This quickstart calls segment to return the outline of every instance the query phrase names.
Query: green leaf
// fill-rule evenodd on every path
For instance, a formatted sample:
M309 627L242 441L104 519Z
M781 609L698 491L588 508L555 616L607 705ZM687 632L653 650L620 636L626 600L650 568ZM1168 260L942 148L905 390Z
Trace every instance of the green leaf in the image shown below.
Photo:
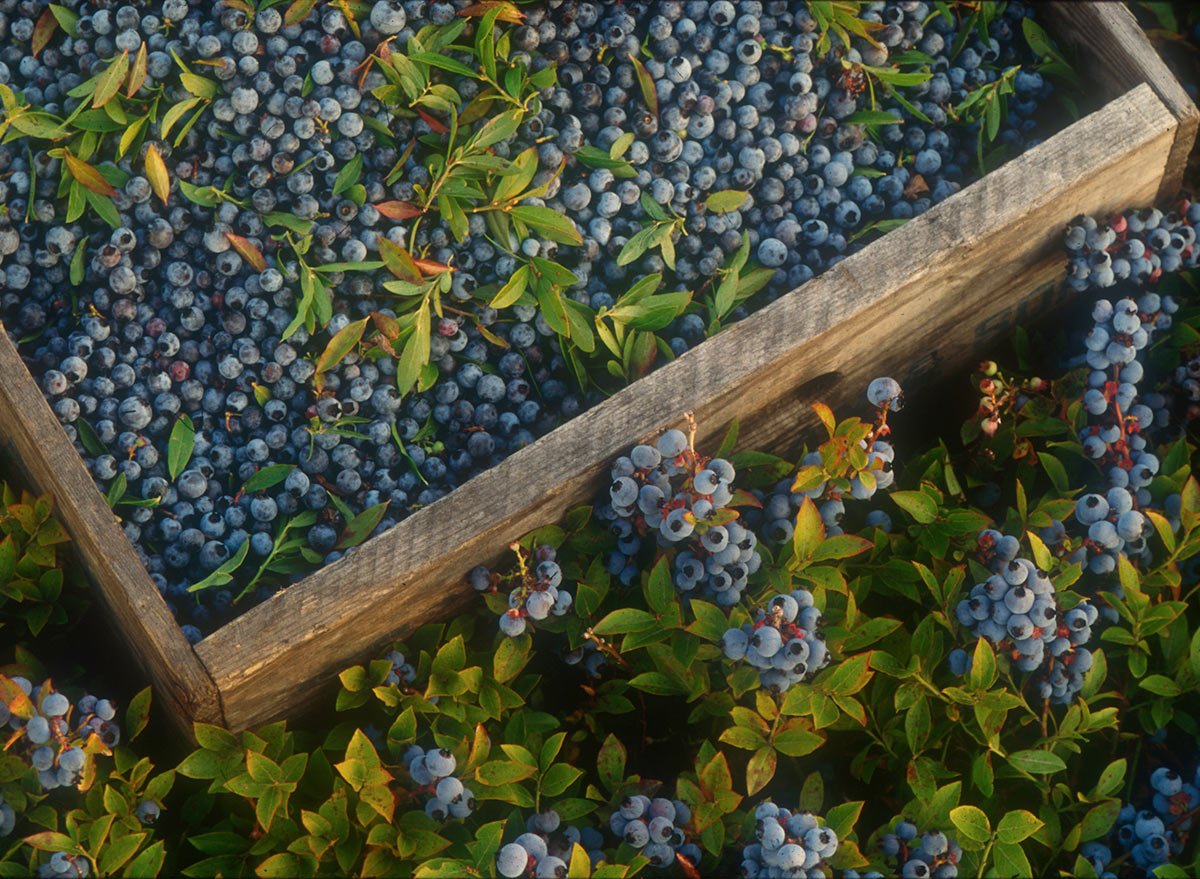
M402 395L407 393L416 383L422 368L429 362L430 350L430 327L431 321L429 305L427 301L417 312L416 319L411 333L403 348L400 358L397 363L396 378L397 388Z
M747 783L747 794L753 796L769 783L774 776L777 763L777 755L774 749L768 745L761 748L753 754L748 762L746 771Z
M634 68L643 99L651 115L657 119L659 115L659 105L656 85L653 77L639 58L632 54L628 57Z
M999 842L994 847L992 853L993 866L998 877L1030 877L1034 872L1021 846Z
M895 491L890 494L891 498L917 522L921 524L930 524L936 520L938 513L938 504L933 498L921 491Z
M539 206L519 205L511 209L510 216L536 230L548 238L559 243L577 246L582 245L582 237L573 221L549 208Z
M340 550L357 546L367 539L379 524L390 503L389 500L372 506L358 514L347 523L340 537L337 546Z
M1049 775L1066 769L1066 763L1054 753L1044 750L1023 750L1009 754L1007 759L1012 766L1032 774Z
M1015 810L1006 813L996 827L996 835L999 842L1010 844L1017 844L1031 836L1044 826L1044 822L1027 810Z
M69 279L72 286L78 286L84 281L85 273L86 245L90 236L84 236L77 244L71 260L69 272Z
M519 108L514 108L490 119L480 128L470 141L472 148L482 150L508 139L516 132L525 112Z
M247 479L242 488L243 493L252 493L268 489L284 481L291 472L295 469L296 465L292 464L272 464L261 469Z
M508 760L494 760L482 764L476 771L475 777L481 784L492 787L520 782L533 776L538 771L535 766Z
M975 806L963 805L950 810L949 818L962 836L969 840L979 843L987 843L991 838L991 825L985 813Z
M610 733L604 740L597 757L597 771L600 781L608 791L613 792L625 781L625 767L627 755L625 746L616 736Z
M111 63L98 78L92 104L93 108L99 108L115 97L129 70L128 50L126 50Z
M338 173L331 193L336 196L344 192L359 181L362 172L363 164L362 154L358 152Z
M152 698L151 689L147 686L132 698L126 710L125 723L123 731L126 740L131 741L135 740L148 725Z
M193 453L195 438L195 430L189 415L181 414L172 429L168 443L167 455L169 476L172 481L176 480L186 467Z
M646 611L636 608L619 608L609 613L592 628L594 632L601 635L620 634L645 631L657 626L657 618Z
M721 214L737 210L745 203L747 192L735 190L723 190L711 194L704 203L706 210L714 213Z
M510 277L495 295L490 303L491 308L500 309L506 308L516 303L526 292L530 275L530 269L527 263L517 268Z
M1175 681L1163 675L1155 674L1147 677L1138 682L1140 687L1156 695L1171 698L1177 697L1182 694L1183 690Z

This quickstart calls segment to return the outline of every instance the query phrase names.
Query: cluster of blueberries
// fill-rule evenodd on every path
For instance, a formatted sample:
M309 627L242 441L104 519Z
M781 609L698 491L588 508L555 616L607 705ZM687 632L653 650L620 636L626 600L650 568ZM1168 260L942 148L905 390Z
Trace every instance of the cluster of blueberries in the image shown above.
M1114 852L1127 857L1143 876L1152 877L1159 866L1167 863L1172 855L1180 855L1193 824L1191 814L1200 804L1200 771L1191 783L1185 782L1180 774L1168 767L1160 767L1151 774L1150 785L1154 792L1151 809L1138 810L1131 804L1123 805L1107 843L1098 841L1086 843L1081 849L1081 854L1090 861L1100 879L1116 879L1117 871L1113 868Z
M887 858L896 858L897 874L902 879L955 879L958 874L958 865L962 855L962 848L941 830L930 830L922 834L914 822L902 820L894 825L892 832L884 835L881 841L882 852ZM883 874L874 871L861 874L861 879L883 879Z
M529 568L518 547L519 568L515 575L517 581L509 593L509 608L500 616L499 627L506 636L517 637L526 630L528 619L535 622L567 614L573 603L573 596L563 587L563 572L556 560L556 549L549 545L540 545L532 556L536 566ZM471 571L469 578L474 588L481 592L493 589L497 578L486 566L480 565Z
M101 486L123 475L129 497L158 505L120 507L126 533L192 639L240 610L231 588L188 594L187 587L250 543L250 571L268 556L279 524L302 510L320 515L307 534L312 556L334 560L340 504L354 512L389 501L381 531L600 399L576 390L554 333L537 307L521 302L499 314L473 292L504 281L529 257L561 259L579 279L566 294L594 309L613 304L613 289L664 264L657 252L620 267L614 257L645 221L642 192L683 218L674 275L687 286L713 277L746 233L760 263L776 271L766 299L793 288L861 245L853 235L878 219L905 219L949 196L972 176L977 125L950 120L947 110L1012 65L1023 64L998 140L1014 153L1036 141L1034 114L1050 90L1021 34L1031 4L1009 3L984 34L918 0L866 3L857 13L873 36L817 53L818 24L806 5L773 0L561 1L523 8L524 22L511 30L509 64L558 69L516 134L493 147L498 157L536 146L543 205L574 217L584 235L576 249L534 235L507 248L491 241L479 214L461 243L433 211L414 224L391 222L375 204L418 201L433 179L425 163L435 150L421 143L390 178L409 141L438 135L429 122L387 104L374 90L388 83L371 56L384 39L399 52L420 28L457 22L471 1L379 0L360 21L329 5L290 25L275 6L254 11L174 0L139 6L69 0L60 5L79 17L69 35L59 31L35 58L32 3L0 0L0 20L12 38L0 52L0 80L33 107L67 117L79 99L68 95L122 53L147 48L146 78L131 100L144 101L157 89L171 105L192 100L174 58L215 81L217 94L176 146L151 122L145 143L117 160L116 228L109 230L89 212L67 224L52 196L62 167L43 141L1 144L0 315ZM429 352L438 372L430 388L402 399L394 386L395 360L350 354L323 376L324 392L314 394L315 360L335 332L372 313L395 314L380 271L328 271L334 313L326 326L286 333L301 301L299 259L272 215L311 223L308 265L374 260L382 237L455 269L447 314L436 322ZM918 51L931 76L922 83L884 88L869 70ZM169 478L166 439L181 413L196 426L194 456L185 472ZM293 480L268 492L241 493L245 479L269 462L298 465ZM693 312L663 331L676 354L702 340L706 323ZM905 124L877 126L879 143L853 117L869 95ZM173 186L168 204L158 201L144 164L150 145L164 158ZM592 167L579 154L585 145L604 150L631 134L623 168ZM704 210L706 192L748 191L743 206L726 214ZM340 171L360 158L362 198L334 189ZM479 93L481 81L437 70L465 101ZM202 205L182 196L182 185L222 190ZM261 272L234 242L241 237L268 263ZM644 69L659 113L650 113L638 81ZM76 249L81 248L82 283L69 283ZM262 600L279 580L262 585L248 600Z
M413 682L416 677L416 669L405 657L401 652L393 650L387 654L386 658L391 666L385 679L385 684L399 686Z
M636 557L646 538L653 536L657 548L678 550L673 557L673 581L677 590L687 596L702 595L727 608L737 604L751 576L762 564L756 550L758 536L738 521L738 513L728 506L734 498L735 468L724 458L707 458L696 453L684 432L673 428L660 435L654 445L642 444L633 447L628 456L617 457L612 466L608 502L598 504L598 516L611 522L618 543L607 559L608 570L628 585L640 572Z
M36 876L40 879L85 879L90 875L91 863L86 855L80 855L63 852L53 852L47 861L39 866Z
M431 793L424 806L425 813L439 822L449 818L462 819L467 817L475 810L475 799L471 790L465 787L460 779L454 776L457 760L449 750L435 748L426 750L414 744L405 751L404 760L411 780L421 789L427 790Z
M791 593L774 595L767 607L756 610L753 621L726 631L722 639L722 648L727 658L735 661L744 660L759 671L761 685L775 694L783 693L792 685L807 681L831 661L824 639L819 630L822 614L814 604L813 594L799 587Z
M691 818L691 811L684 802L660 797L651 798L638 793L624 799L610 817L609 826L612 833L622 841L634 848L655 867L664 868L675 864L677 854L694 866L700 863L701 851L696 844L689 842L683 828Z
M1100 611L1086 599L1063 613L1058 609L1052 580L1030 560L1020 557L1020 544L1017 538L988 529L979 536L979 550L993 574L985 581L976 584L956 608L957 621L977 638L985 638L999 651L1007 652L1018 671L1034 673L1038 698L1064 704L1072 702L1094 660L1087 646ZM973 656L966 650L957 647L948 657L952 672L961 675L970 671Z
M31 699L33 714L28 719L11 712L7 704L0 702L0 724L6 724L13 731L15 742L12 752L20 755L36 770L41 788L45 791L78 785L81 780L89 757L86 748L93 735L104 748L116 747L120 739L120 729L116 719L116 707L108 700L85 694L74 705L67 696L55 690L49 682L36 686L26 677L16 676L10 679ZM0 830L7 825L5 807L0 805Z
M594 865L604 859L604 836L590 825L581 829L571 825L562 828L560 815L554 809L529 816L526 820L526 831L499 849L496 859L496 872L506 879L529 877L536 879L565 879L573 847L578 844L583 847Z
M843 533L843 518L845 514L845 495L841 490L832 490L828 479L803 492L792 492L792 479L785 479L776 484L769 495L761 490L753 492L763 503L762 512L750 512L747 519L756 523L762 522L762 538L773 544L782 544L791 540L795 529L796 514L806 497L812 499L817 505L827 536L836 536ZM864 442L867 458L864 469L850 478L850 498L861 501L870 500L878 490L890 487L896 478L892 467L895 457L894 447L886 440L874 438L868 447ZM884 376L873 379L868 386L867 395L869 401L881 415L902 410L905 396L900 385L894 378ZM887 511L876 509L866 512L865 525L889 531L893 526ZM822 466L823 460L819 449L805 454L800 467Z
M822 865L834 856L838 847L838 837L831 828L822 826L817 816L810 812L784 809L769 800L757 805L754 813L756 842L743 847L740 875L748 879L770 879L793 876L824 877Z
M1195 246L1200 225L1200 204L1182 200L1177 211L1166 214L1154 207L1117 214L1106 224L1088 216L1077 217L1068 225L1065 235L1065 245L1069 255L1067 282L1070 287L1081 292L1091 289L1104 288L1126 281L1139 285L1157 282L1163 275L1194 267L1200 262L1200 250Z

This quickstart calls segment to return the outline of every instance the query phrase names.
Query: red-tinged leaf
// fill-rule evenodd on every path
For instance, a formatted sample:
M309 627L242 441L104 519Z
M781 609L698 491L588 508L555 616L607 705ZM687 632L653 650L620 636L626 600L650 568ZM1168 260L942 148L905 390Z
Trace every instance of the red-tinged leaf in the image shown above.
M70 175L87 189L99 195L110 197L117 195L116 190L100 173L96 168L73 155L69 150L65 150L64 155Z
M420 208L410 203L402 201L385 201L375 205L376 210L383 216L389 219L400 221L420 216L424 213Z
M449 132L449 128L443 123L420 108L415 108L417 113L421 119L425 121L433 131L440 134L444 134Z
M457 15L464 17L481 17L494 8L501 9L496 18L509 23L518 24L525 22L525 15L512 3L505 0L481 0L460 10Z
M51 9L47 7L40 16L34 28L32 36L31 53L35 57L44 49L58 28L59 24Z
M147 45L143 40L129 74L126 90L127 97L133 97L144 83L147 75Z
M266 267L266 261L260 249L248 239L242 236L227 232L226 236L235 250L257 271L264 271Z
M287 27L301 22L307 17L316 5L317 0L294 0L294 2L289 6L284 15L284 22Z
M333 336L316 362L314 381L315 386L318 393L323 388L323 375L333 368L344 359L349 352L360 342L366 327L367 317L348 324Z
M154 192L165 205L168 201L170 186L170 179L168 170L160 154L154 145L150 144L147 149L145 160L146 177Z
M447 271L454 272L458 269L442 263L426 259L415 259L414 257L413 262L424 275L432 276L440 274Z
M736 488L733 492L732 497L727 506L734 507L749 507L757 509L762 509L763 505L762 501L750 492L744 489Z

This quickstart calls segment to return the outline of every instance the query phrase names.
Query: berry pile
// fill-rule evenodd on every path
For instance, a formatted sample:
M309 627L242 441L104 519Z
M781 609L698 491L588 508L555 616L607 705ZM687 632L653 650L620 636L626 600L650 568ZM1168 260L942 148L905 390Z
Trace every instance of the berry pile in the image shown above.
M0 700L0 724L6 724L13 732L8 750L19 755L38 772L39 782L43 791L78 785L84 777L85 767L97 751L106 753L120 742L120 730L115 718L117 708L108 700L85 694L73 705L68 697L54 689L49 680L36 687L25 677L4 678L4 690L18 690L25 698L17 697L8 701ZM4 826L4 807L0 805L0 827Z
M612 522L619 543L608 559L608 570L629 584L640 570L635 557L643 545L643 538L652 534L658 548L678 550L673 558L673 581L678 592L709 597L722 607L736 605L751 576L761 565L756 535L737 521L739 513L729 505L735 500L735 469L727 460L698 455L687 435L676 429L665 431L654 445L643 444L633 447L628 456L618 457L612 466L608 503L599 505L599 516Z
M694 866L700 863L701 853L699 847L689 842L682 828L691 820L691 811L683 801L658 797L652 798L639 794L625 798L610 817L609 827L613 834L635 849L655 867L665 868L674 864L678 856Z
M813 603L813 595L805 589L796 589L790 594L778 594L772 598L767 608L759 608L755 613L754 621L726 631L722 639L722 649L728 658L735 661L743 660L759 670L761 686L777 694L783 693L792 685L809 680L831 660L823 637L819 631L821 612Z
M830 828L821 826L818 818L810 812L784 810L772 802L766 801L757 806L754 813L757 842L746 846L742 851L741 875L749 879L768 879L775 876L824 876L820 866L834 856L838 847L837 835Z
M509 608L500 616L499 627L506 636L517 637L527 629L527 621L539 622L553 616L564 616L572 607L573 597L563 586L563 571L556 561L556 550L550 545L540 545L533 554L532 561L536 563L533 567L520 544L513 544L511 548L518 557L518 569L508 576L496 575L485 566L477 566L469 575L469 580L478 592L496 591L500 584L510 589L508 599Z
M922 834L914 823L902 819L894 825L893 832L885 835L881 841L882 852L887 857L896 859L897 875L903 879L954 879L958 874L958 864L962 856L962 848L941 830L931 830ZM882 879L881 874L863 874L863 879Z
M475 795L455 776L456 760L450 750L434 748L427 751L413 744L404 754L404 760L410 777L419 790L430 794L424 805L425 813L439 822L449 818L462 819L468 817L475 809Z
M1083 684L1084 677L1092 665L1092 654L1086 647L1100 612L1086 600L1064 612L1058 609L1053 582L1032 561L1019 557L1020 544L1017 539L993 530L981 532L978 543L981 557L993 573L985 582L976 584L956 608L957 621L978 638L986 638L997 651L1008 655L1016 669L1022 672L1034 672L1038 698L1064 704L1072 701ZM973 657L965 650L957 647L949 656L950 669L956 674L967 674Z
M499 849L496 859L496 872L507 879L530 877L537 879L563 879L567 874L567 868L573 846L578 843L585 849L594 866L604 859L603 836L592 827L578 828L572 825L561 829L561 818L555 810L530 815L526 820L526 831Z
M388 528L600 399L615 370L628 381L756 305L804 282L867 242L870 228L920 214L971 179L987 132L1010 155L1036 142L1034 115L1052 89L1024 35L1032 5L1009 2L983 31L909 1L872 2L848 12L856 21L829 34L805 5L778 1L550 2L522 8L516 27L467 0L322 6L309 13L164 0L140 6L67 0L35 27L30 3L0 0L11 39L0 54L7 137L0 147L0 313L59 418L113 504L152 577L192 641L308 568L337 559L359 539ZM726 602L752 554L710 569L711 549L679 562L679 588L716 587ZM694 292L657 298L652 319L613 293L660 271ZM466 123L461 113L497 79L513 83L512 107ZM612 336L607 320L631 343L605 362L592 336ZM731 277L736 295L700 302L708 287ZM997 131L976 112L994 102L1003 108ZM249 481L273 464L290 470L285 479ZM723 525L731 546L755 539ZM183 456L174 434L182 424L190 436ZM398 85L415 68L421 89Z
M1079 216L1067 226L1065 242L1069 255L1067 284L1077 291L1108 287L1127 281L1135 285L1154 284L1165 275L1200 264L1200 250L1195 246L1200 225L1200 204L1184 200L1175 212L1166 214L1154 207L1115 215L1105 224L1089 216Z

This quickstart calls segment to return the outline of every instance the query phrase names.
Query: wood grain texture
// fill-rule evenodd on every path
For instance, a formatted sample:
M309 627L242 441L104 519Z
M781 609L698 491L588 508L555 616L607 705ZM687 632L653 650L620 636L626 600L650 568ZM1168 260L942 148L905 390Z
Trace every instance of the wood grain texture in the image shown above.
M1159 201L1166 202L1176 197L1181 189L1188 158L1200 124L1200 111L1159 55L1125 4L1118 2L1069 2L1057 1L1039 5L1049 19L1050 29L1056 37L1072 45L1084 63L1079 66L1079 72L1086 85L1100 84L1108 90L1107 97L1113 97L1141 83L1149 84L1164 104L1179 121L1179 127L1165 174L1157 195Z
M84 562L84 568L98 590L108 617L154 686L157 703L185 735L190 736L190 719L223 723L217 688L184 636L93 481L80 455L74 448L21 359L4 326L0 323L0 426L0 446L9 460L17 462L28 487L38 493L51 493L57 515L71 537L73 549Z
M859 408L867 380L886 371L908 377L915 363L938 372L959 369L977 357L980 347L1011 327L1022 306L1030 317L1046 303L1038 288L1061 274L1059 239L1063 225L1078 212L1101 212L1153 198L1163 178L1179 124L1149 86L1142 85L803 286L580 416L340 560L231 622L198 645L197 651L221 689L226 720L234 728L287 714L301 706L344 666L427 621L444 617L478 599L464 580L469 567L500 555L509 540L592 498L613 455L696 411L703 437L711 439L735 415L741 422L746 447L780 448L795 443L817 395L836 406Z

